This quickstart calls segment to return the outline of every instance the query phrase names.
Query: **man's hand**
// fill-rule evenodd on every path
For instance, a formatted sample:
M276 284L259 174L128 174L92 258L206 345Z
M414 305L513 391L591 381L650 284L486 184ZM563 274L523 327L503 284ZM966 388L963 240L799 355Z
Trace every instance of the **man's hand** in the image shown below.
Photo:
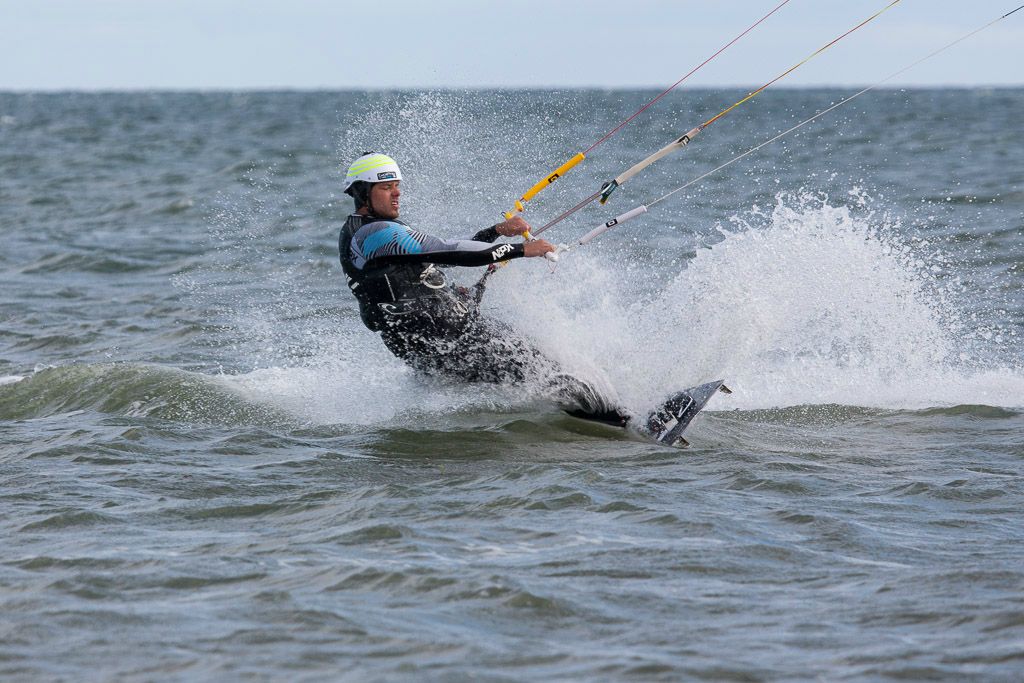
M517 215L495 226L499 234L507 237L514 236L518 236L523 234L530 230L530 226L522 217Z
M522 235L530 230L530 225L520 216L513 216L513 217L495 226L499 234L505 236L517 236ZM557 251L555 246L545 240L539 239L535 239L524 243L524 256L529 257L543 256L549 253L553 253Z
M524 256L531 257L543 256L548 253L556 251L556 247L545 240L541 239L537 239L524 244Z

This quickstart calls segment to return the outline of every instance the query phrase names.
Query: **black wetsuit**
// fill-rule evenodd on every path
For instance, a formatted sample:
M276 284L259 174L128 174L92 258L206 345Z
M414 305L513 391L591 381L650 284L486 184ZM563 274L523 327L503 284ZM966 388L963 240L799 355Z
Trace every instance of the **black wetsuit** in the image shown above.
M387 348L408 364L427 373L446 375L466 380L499 383L519 383L532 376L556 378L557 392L577 405L571 413L617 424L628 419L607 405L594 390L580 380L559 373L557 366L504 325L479 314L479 292L451 286L439 266L484 266L524 256L523 244L493 244L499 235L494 226L480 231L470 240L444 240L412 229L401 221L354 213L347 218L339 237L339 255L350 288L359 303L362 320L369 329L380 333Z

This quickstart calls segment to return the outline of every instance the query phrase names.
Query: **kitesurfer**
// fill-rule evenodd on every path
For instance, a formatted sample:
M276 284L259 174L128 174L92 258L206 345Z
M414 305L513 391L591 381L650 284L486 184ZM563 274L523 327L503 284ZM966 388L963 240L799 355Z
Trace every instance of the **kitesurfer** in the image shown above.
M379 334L389 350L411 366L430 374L449 376L472 382L521 383L532 377L546 381L560 399L572 401L565 409L572 414L615 424L625 424L629 417L607 404L589 384L566 374L508 327L479 313L479 302L483 292L483 281L474 289L453 286L439 266L486 266L522 257L539 257L556 250L552 244L541 239L520 243L495 243L498 237L512 237L526 233L530 226L519 216L482 230L467 240L447 240L416 230L399 220L402 174L396 162L385 154L365 153L348 168L343 190L355 200L355 211L346 220L339 237L340 260L350 288L358 301L363 324Z

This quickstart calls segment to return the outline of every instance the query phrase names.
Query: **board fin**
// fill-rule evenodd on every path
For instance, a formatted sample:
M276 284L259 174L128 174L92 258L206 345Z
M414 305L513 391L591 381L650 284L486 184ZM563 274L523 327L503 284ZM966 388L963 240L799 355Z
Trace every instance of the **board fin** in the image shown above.
M645 425L647 434L659 442L670 446L685 447L690 444L681 436L694 417L701 411L716 392L733 393L724 384L724 380L717 380L687 389L672 395L648 416Z

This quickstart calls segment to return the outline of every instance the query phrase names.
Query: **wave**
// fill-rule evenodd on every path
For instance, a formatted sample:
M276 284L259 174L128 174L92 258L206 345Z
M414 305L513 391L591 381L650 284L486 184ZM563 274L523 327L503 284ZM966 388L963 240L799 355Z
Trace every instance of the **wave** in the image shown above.
M622 439L621 450L627 455L637 437L610 427L582 422L560 413L551 401L542 402L525 390L430 380L397 366L394 376L376 385L362 385L359 393L351 390L360 380L346 373L332 376L309 368L275 368L238 375L209 375L143 364L84 364L43 369L29 375L0 377L0 420L26 420L91 411L118 417L156 419L188 425L275 428L314 436L347 434L354 428L369 439L364 445L370 455L379 450L382 456L420 458L429 453L466 459L487 458L495 449L538 442L559 443L562 454L586 459L590 440ZM898 429L907 419L922 425L937 418L948 426L950 420L968 420L974 423L1020 418L1024 411L985 405L963 404L914 410L896 410L837 404L812 404L750 409L727 405L727 396L695 424L694 431L701 445L805 439L804 429L812 428L818 440L820 429L885 423ZM316 426L330 426L329 432L321 435Z
M507 420L507 412L536 407L536 398L523 388L468 385L424 377L398 362L380 364L359 370L341 361L326 362L315 367L268 368L236 375L212 375L141 363L81 364L44 368L30 374L0 376L0 420L32 419L87 410L117 416L163 419L194 424L275 426L295 429L312 425L381 426L396 429L478 430Z
M102 253L50 253L22 267L20 272L24 274L51 274L65 272L81 272L105 274L137 272L153 268L150 264L124 258L114 258Z
M85 410L127 417L151 417L200 424L255 424L260 425L293 424L295 419L269 405L248 400L234 391L222 377L145 364L79 364L45 368L24 377L10 376L0 383L0 420L32 419Z

